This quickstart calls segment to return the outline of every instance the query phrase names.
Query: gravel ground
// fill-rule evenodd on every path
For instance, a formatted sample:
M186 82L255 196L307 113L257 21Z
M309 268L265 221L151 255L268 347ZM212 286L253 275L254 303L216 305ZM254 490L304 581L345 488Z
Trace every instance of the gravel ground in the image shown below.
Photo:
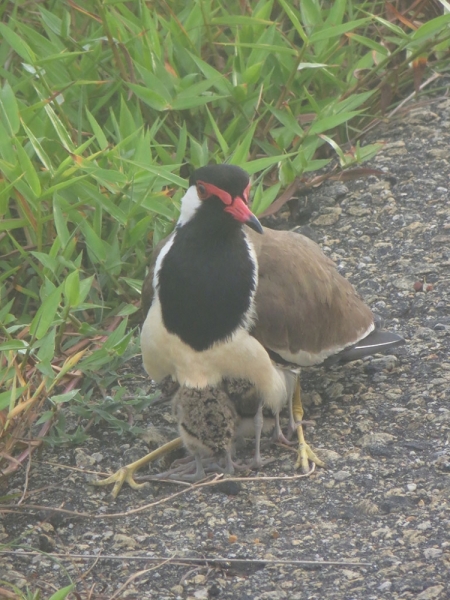
M439 99L416 108L373 131L370 141L383 140L387 143L370 166L385 170L390 175L324 186L300 198L294 212L298 223L306 227L384 321L386 326L403 334L408 343L392 356L376 357L342 367L305 369L302 376L306 416L317 424L306 431L307 439L327 463L327 469L318 469L309 477L292 479L295 454L266 440L262 452L273 460L258 475L262 479L193 489L174 484L152 483L137 492L125 486L115 502L110 503L106 489L90 487L82 470L109 471L146 453L156 432L169 440L176 430L168 403L143 412L144 421L153 425L147 441L115 436L105 429L96 429L83 447L47 449L30 467L24 504L56 507L89 514L85 516L27 508L6 514L0 529L1 542L19 541L23 549L0 558L0 577L21 587L43 588L45 597L72 579L77 582L78 598L107 599L117 598L156 599L186 598L326 600L390 599L443 600L450 597L450 357L450 202L450 99ZM248 562L202 565L182 561L188 557L244 558ZM86 555L84 559L24 555L25 547L49 553ZM8 493L23 492L26 473L22 471L8 481ZM143 386L144 378L139 361L135 361L136 385ZM178 557L178 563L149 562L148 557ZM309 564L274 564L278 561L313 561ZM325 565L326 561L346 561L346 565ZM158 502L136 513L131 509ZM162 468L161 464L152 467L154 473ZM89 558L100 553L108 558Z

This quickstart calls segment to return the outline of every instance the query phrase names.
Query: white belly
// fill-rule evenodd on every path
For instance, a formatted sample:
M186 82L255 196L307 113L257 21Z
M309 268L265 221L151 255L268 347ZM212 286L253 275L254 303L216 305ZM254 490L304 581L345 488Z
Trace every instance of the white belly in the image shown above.
M204 387L208 385L216 385L224 378L243 378L253 382L260 393L265 405L277 413L287 400L287 393L284 376L275 368L263 346L244 329L239 329L227 340L199 353L186 344L177 336L168 332L163 325L161 310L159 299L155 298L143 326L141 334L141 345L144 368L152 379L158 382L169 374L182 385L190 387Z

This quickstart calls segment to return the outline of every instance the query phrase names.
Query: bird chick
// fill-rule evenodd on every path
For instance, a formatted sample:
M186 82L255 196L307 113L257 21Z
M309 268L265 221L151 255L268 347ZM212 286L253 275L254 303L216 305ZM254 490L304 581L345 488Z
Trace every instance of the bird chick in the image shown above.
M158 476L192 481L197 481L204 478L207 471L219 471L233 475L235 466L232 459L236 427L239 418L233 403L228 396L223 386L219 386L207 386L203 388L191 388L183 385L173 399L173 411L177 419L179 432L185 447L194 458L194 463L189 456L187 461L182 461L180 466ZM195 472L191 473L194 466Z
M275 367L284 383L284 393L280 395L276 406L272 405L270 409L264 405L263 399L256 389L255 385L247 380L223 380L230 398L234 403L240 419L237 428L237 437L242 437L250 435L255 437L255 451L253 460L251 464L252 468L260 468L263 464L260 452L260 441L262 433L274 427L273 440L288 445L292 444L284 435L281 428L279 414L287 404L289 408L289 432L292 433L297 425L308 423L307 421L293 422L292 399L296 381L296 376L291 371ZM274 421L270 415L274 415Z
M177 466L157 476L158 480L164 478L191 481L197 481L204 478L207 472L221 472L232 475L236 468L242 468L233 461L235 450L235 443L241 441L245 437L255 437L259 431L268 432L275 427L275 440L280 432L278 414L273 417L267 409L263 420L261 398L254 384L247 380L226 379L219 385L200 388L181 387L173 399L173 412L177 419L179 433L185 447L191 455L176 462ZM255 416L261 412L261 428ZM290 398L291 391L288 385L286 401Z
M255 437L255 419L261 402L261 398L254 384L248 380L240 379L224 379L223 386L229 399L234 405L238 417L236 423L235 438L235 442L239 442L246 438ZM264 412L263 433L268 433L274 428L275 422L272 412L266 409Z

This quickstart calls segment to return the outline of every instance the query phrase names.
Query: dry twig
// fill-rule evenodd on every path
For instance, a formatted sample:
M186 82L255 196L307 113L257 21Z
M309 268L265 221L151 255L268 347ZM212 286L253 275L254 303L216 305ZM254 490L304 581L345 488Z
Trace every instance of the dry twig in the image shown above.
M74 516L95 519L104 519L128 516L139 513L169 501L188 492L216 485L224 481L231 482L245 482L256 481L260 482L269 481L291 481L303 478L308 477L315 471L314 463L309 473L290 476L254 477L246 477L228 478L224 479L223 474L216 475L211 479L206 481L193 484L182 490L174 493L159 500L125 512L113 513L101 515L91 513L74 511L42 505L29 504L0 506L0 512L14 512L25 509L44 511L57 512ZM168 483L175 483L172 479ZM158 482L163 482L166 480L158 480Z
M50 553L44 555L51 558L89 559L96 558L100 560L140 561L168 563L205 564L222 565L223 563L236 564L252 564L269 565L292 566L312 565L321 566L359 566L363 567L372 566L372 563L355 561L290 560L237 558L215 557L178 557L174 556L168 557L117 555L103 555L99 556L91 554L76 554ZM18 556L31 556L42 555L45 553L34 551L26 551L18 553L13 551L0 551L0 554L6 554Z

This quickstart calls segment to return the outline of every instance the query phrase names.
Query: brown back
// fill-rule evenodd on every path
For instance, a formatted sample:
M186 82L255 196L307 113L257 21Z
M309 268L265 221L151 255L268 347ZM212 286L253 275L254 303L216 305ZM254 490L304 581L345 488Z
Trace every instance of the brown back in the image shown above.
M256 251L259 267L259 282L256 298L257 320L252 334L267 348L274 351L286 350L294 354L300 350L316 353L354 343L363 337L373 321L372 312L359 297L351 284L338 273L333 262L327 258L317 244L305 236L291 232L265 229L263 235L259 235L251 230L247 231Z

